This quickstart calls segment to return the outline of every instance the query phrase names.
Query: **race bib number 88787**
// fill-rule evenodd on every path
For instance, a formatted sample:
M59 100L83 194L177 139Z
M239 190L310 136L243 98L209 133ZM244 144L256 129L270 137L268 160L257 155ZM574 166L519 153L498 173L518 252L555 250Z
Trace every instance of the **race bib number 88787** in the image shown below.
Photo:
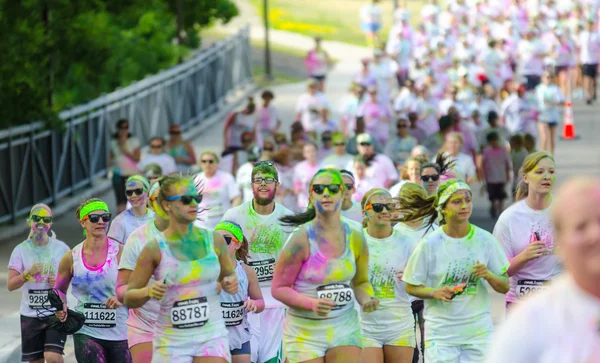
M317 287L317 299L329 298L337 305L331 310L339 310L344 306L352 302L353 298L353 294L352 290L348 285L344 284L330 284Z

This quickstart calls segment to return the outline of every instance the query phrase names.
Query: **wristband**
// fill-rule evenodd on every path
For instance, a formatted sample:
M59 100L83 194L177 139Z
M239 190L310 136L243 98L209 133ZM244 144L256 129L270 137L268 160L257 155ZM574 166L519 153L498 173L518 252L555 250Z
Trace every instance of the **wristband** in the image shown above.
M34 281L34 279L28 270L25 270L23 274L25 281Z

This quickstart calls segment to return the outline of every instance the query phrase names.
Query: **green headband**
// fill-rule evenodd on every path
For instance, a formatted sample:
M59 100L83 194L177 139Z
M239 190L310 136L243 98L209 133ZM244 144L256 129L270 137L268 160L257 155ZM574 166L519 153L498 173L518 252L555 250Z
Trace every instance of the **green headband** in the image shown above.
M139 182L143 184L146 191L150 188L150 184L148 180L144 177L140 175L132 175L134 176L130 176L126 181L126 185L127 184L134 181Z
M243 234L242 230L238 225L228 221L222 221L214 227L214 231L220 230L230 232L241 244L243 241Z
M108 208L107 204L101 201L95 201L85 205L81 210L79 216L81 221L86 216L92 212L96 211L101 210L108 212L109 212L109 208Z

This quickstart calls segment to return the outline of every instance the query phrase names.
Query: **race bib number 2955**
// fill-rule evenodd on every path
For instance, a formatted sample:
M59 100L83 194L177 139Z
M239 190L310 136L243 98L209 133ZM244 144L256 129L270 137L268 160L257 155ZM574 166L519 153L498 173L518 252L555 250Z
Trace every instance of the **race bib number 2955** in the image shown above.
M256 273L259 282L267 281L271 281L273 278L274 269L275 265L275 259L273 258L265 260L257 261L251 261L247 264L252 268L253 268Z

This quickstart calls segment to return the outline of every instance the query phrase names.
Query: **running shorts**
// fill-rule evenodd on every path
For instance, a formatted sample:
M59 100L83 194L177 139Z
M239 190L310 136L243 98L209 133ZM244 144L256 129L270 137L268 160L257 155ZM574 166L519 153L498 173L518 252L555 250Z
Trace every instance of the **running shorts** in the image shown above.
M596 78L598 73L598 64L583 64L582 69L582 73L585 77L586 76L593 78Z
M285 354L289 363L296 363L314 359L325 356L327 351L332 348L342 346L355 346L362 349L362 335L358 315L355 309L350 309L346 314L330 319L316 320L303 318L287 314L283 334Z
M94 338L84 334L73 334L75 355L78 363L95 363L99 362L122 363L132 363L132 357L126 340L113 341Z
M194 357L219 357L224 359L228 362L231 362L231 355L229 349L229 341L227 336L223 336L202 343L195 341L188 341L170 340L167 338L159 345L154 342L153 351L152 363L188 363L192 362ZM160 342L160 337L157 338Z
M449 363L485 363L486 354L488 349L488 344L474 344L454 346L436 346L433 342L433 344L426 343L424 362Z
M128 344L129 348L139 344L148 343L152 343L153 339L154 331L147 331L138 327L133 326L128 324L127 329Z
M282 349L283 329L285 317L285 308L267 308L259 314L249 313L247 315L248 322L250 326L251 338L250 342L251 348L251 361L254 363L276 363L280 360L282 353Z
M403 322L390 321L388 326L380 326L380 330L373 327L366 327L363 325L362 331L364 348L381 348L385 345L403 347L416 347L416 338L414 326L414 318L412 315Z
M251 346L250 341L246 341L248 342L243 343L240 349L235 349L231 350L231 354L232 356L239 355L250 355L251 353Z
M56 330L49 326L47 318L35 318L27 317L20 315L22 350L22 361L31 361L43 359L45 352L51 352L63 355L64 347L67 337L67 335Z

